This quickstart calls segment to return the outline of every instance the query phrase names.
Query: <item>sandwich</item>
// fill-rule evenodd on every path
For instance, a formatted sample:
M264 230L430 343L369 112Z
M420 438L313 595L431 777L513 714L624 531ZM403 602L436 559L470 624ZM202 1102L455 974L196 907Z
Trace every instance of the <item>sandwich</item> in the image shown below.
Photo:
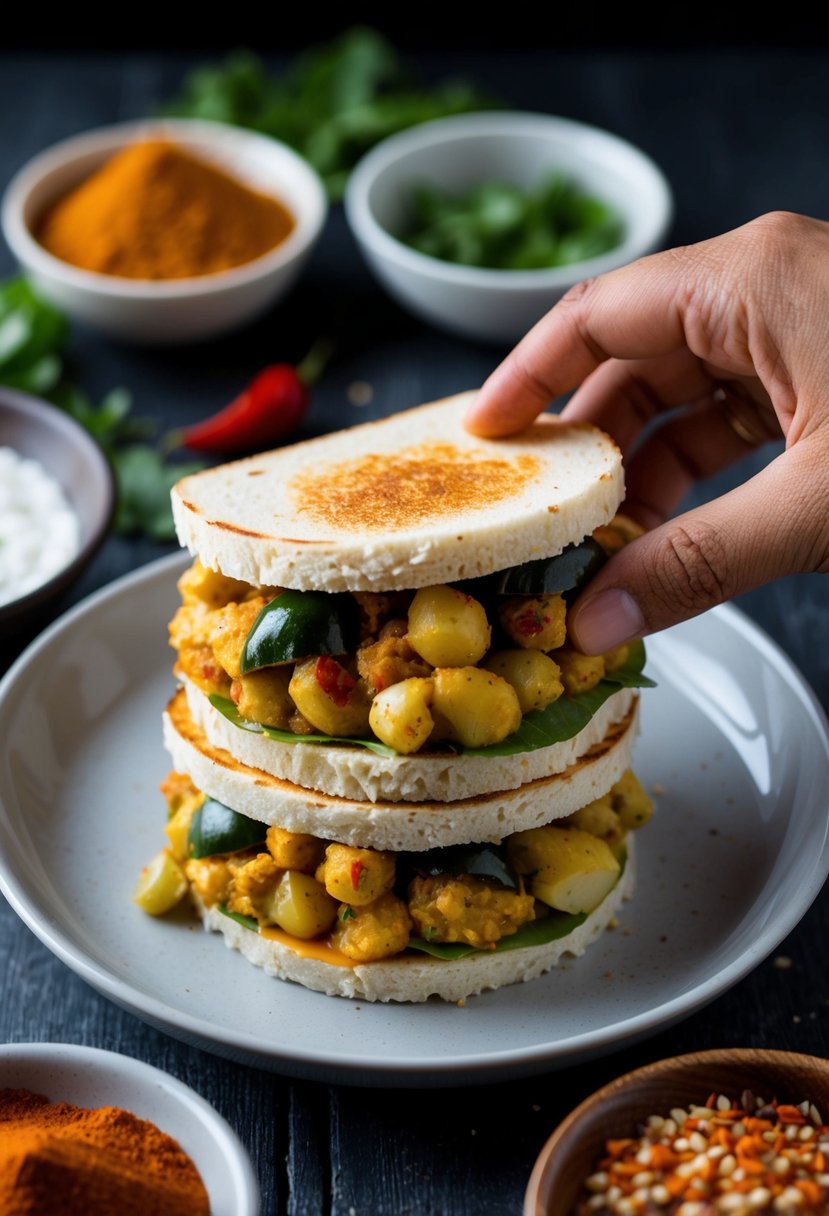
M196 559L179 583L183 601L170 626L180 687L164 715L164 735L175 769L166 782L168 845L143 874L137 901L148 911L162 911L189 891L206 926L267 971L329 993L379 1000L456 999L547 971L564 953L579 954L613 919L634 885L633 831L650 816L650 801L630 769L644 661L641 642L593 658L579 654L566 638L567 605L613 550L631 538L632 526L617 514L623 492L620 454L610 438L595 429L543 417L519 437L495 442L472 437L461 426L469 394L184 478L172 491L177 534Z

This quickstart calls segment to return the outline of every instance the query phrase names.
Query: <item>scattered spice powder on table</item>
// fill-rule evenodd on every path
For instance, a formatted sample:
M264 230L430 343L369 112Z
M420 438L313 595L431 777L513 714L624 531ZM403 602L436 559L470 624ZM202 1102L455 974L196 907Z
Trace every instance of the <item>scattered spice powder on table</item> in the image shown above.
M83 1109L20 1089L1 1089L0 1094L0 1214L10 1216L114 1216L209 1216L209 1198L196 1167L178 1143L155 1125L119 1108Z
M171 280L205 275L248 263L281 243L295 227L294 217L278 199L257 192L209 164L193 157L170 141L146 141L122 149L81 184L51 206L33 227L36 239L53 255L77 267L105 274L145 280Z
M573 1216L638 1216L644 1214L669 1213L673 1216L756 1216L760 1213L787 1216L829 1212L829 1129L814 1106L806 1101L797 1106L764 1101L745 1090L738 1104L726 1096L712 1094L703 1107L691 1106L689 1110L673 1109L667 1118L654 1114L647 1119L638 1138L607 1140L605 1154L588 1180Z

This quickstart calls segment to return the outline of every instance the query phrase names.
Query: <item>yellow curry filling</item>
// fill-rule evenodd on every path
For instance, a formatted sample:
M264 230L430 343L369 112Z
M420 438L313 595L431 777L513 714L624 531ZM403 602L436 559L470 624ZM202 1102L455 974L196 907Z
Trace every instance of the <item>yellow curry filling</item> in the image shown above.
M400 854L352 846L261 824L262 844L216 855L192 857L193 820L206 801L187 776L172 772L161 786L168 805L167 846L142 873L134 900L154 916L171 910L190 890L204 906L248 918L260 929L276 928L299 942L318 941L359 964L401 955L413 938L430 943L459 943L477 949L491 949L526 923L549 916L551 911L587 915L601 903L621 876L627 834L649 821L653 803L631 769L605 795L568 817L547 826L515 833L499 843ZM478 872L464 873L465 863Z
M303 655L297 659L243 672L243 651L261 612L284 592L280 587L256 587L209 569L196 560L178 582L183 602L170 624L170 641L178 655L175 671L207 694L230 698L244 719L298 735L319 734L348 738L376 738L402 755L450 741L474 749L499 743L518 728L524 714L545 708L563 695L577 696L626 663L629 648L623 646L601 656L583 656L568 643L566 624L567 604L562 594L504 595L488 611L477 598L447 584L405 592L353 592L359 611L359 643L351 653ZM594 538L607 553L635 536L635 525L614 523L595 531Z

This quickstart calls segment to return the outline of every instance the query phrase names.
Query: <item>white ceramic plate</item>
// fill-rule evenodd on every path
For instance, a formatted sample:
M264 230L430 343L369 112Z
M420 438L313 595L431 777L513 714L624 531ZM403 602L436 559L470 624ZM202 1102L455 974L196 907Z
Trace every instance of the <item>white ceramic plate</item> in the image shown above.
M64 1101L83 1107L118 1106L152 1122L178 1142L198 1169L209 1195L211 1216L256 1216L259 1210L258 1186L249 1160L235 1133L208 1103L188 1087L167 1074L136 1059L113 1052L71 1044L0 1044L0 1088L23 1088L46 1096L52 1101Z
M269 978L182 916L153 921L131 904L130 893L140 868L162 846L165 811L156 787L170 765L161 746L160 712L173 690L165 628L177 602L175 582L187 559L176 556L140 570L89 599L53 626L24 654L0 686L0 886L21 917L51 950L102 993L161 1029L208 1050L301 1076L365 1084L451 1084L517 1076L609 1051L688 1015L736 982L775 948L810 906L828 871L829 752L826 722L809 689L781 652L738 611L723 608L649 642L649 667L660 687L645 693L637 768L647 785L664 787L657 815L640 836L640 885L617 930L605 935L581 958L543 978L453 1005L385 1006L332 998Z

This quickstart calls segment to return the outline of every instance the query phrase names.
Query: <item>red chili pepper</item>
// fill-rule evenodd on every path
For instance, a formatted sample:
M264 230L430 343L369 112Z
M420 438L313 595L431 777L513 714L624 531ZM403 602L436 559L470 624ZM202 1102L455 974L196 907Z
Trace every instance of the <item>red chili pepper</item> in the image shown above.
M240 453L261 450L288 436L298 427L310 402L309 388L318 378L330 354L329 343L317 342L300 365L276 364L266 367L233 402L211 417L184 429L171 437L170 447L185 446L193 450L210 454Z
M322 689L334 702L340 709L348 703L349 696L356 684L356 680L334 659L329 656L320 656L317 661L315 669L315 677L318 684Z
M362 873L365 867L364 863L358 860L351 863L350 869L351 885L356 892L359 888L359 884Z

